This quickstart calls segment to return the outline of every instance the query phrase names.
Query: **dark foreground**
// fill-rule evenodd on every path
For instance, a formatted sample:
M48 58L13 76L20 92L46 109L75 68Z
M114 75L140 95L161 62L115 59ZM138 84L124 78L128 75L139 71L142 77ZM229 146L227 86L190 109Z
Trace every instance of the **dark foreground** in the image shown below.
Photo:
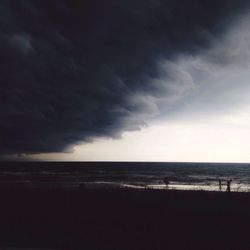
M162 249L250 249L250 194L244 193L225 193L203 192L138 190L88 190L74 191L52 190L0 190L1 203L0 208L0 246L31 248L72 249L96 249L100 250L145 249L155 250Z

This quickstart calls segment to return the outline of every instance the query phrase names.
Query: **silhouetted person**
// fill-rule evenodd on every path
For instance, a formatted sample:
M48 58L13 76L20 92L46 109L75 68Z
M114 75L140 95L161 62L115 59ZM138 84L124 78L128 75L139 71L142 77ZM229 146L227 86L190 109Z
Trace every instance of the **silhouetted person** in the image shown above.
M222 182L220 178L219 180L219 189L221 192L222 188Z
M169 182L170 181L166 178L163 179L163 180L166 186L166 188L168 188Z
M227 192L231 192L231 184L232 180L231 179L227 181Z

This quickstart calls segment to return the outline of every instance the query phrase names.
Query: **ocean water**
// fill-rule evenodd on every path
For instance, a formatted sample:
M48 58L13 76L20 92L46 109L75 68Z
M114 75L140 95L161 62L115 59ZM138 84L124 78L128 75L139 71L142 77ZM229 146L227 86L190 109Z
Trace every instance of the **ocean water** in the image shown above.
M160 189L195 190L219 191L219 178L222 183L222 191L226 191L226 181L232 179L231 190L237 192L250 192L250 164L239 164L209 163L153 163L119 162L22 162L20 163L0 162L0 185L6 186L10 186L20 185L31 188L55 188L78 189L79 187L90 188L113 188L120 187ZM167 186L164 183L164 177L170 182Z

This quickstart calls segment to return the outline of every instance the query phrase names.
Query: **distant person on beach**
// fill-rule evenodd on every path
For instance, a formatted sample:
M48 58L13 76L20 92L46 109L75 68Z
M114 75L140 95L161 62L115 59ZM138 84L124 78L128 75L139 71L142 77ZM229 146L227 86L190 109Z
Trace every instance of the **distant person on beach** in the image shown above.
M231 179L227 181L227 192L231 192L231 184L232 180Z
M222 188L222 182L220 178L219 180L219 189L221 192Z
M169 182L168 178L164 178L163 180L164 184L165 182L166 188L168 188Z

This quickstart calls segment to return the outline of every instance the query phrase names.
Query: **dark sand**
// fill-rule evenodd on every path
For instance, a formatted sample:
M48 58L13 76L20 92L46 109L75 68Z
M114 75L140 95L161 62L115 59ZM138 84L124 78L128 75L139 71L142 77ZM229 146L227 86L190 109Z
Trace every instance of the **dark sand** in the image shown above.
M96 249L100 250L147 249L155 250L161 249L250 249L250 193L230 193L153 190L131 190L127 189L107 190L85 190L77 191L43 190L1 189L0 194L1 203L0 208L0 246L5 247L65 249Z

